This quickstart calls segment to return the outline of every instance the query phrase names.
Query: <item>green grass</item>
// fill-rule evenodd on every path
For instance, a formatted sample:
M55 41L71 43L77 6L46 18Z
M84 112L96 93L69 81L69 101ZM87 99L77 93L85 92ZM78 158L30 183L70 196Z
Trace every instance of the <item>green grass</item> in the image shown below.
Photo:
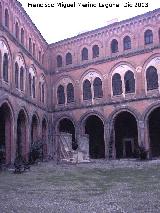
M24 212L30 212L30 204L32 201L33 208L33 212L41 212L39 206L43 209L47 209L54 208L53 200L61 204L69 202L73 205L89 204L98 198L104 202L115 202L123 208L125 212L160 212L160 166L154 166L142 169L136 168L115 168L111 169L99 168L92 168L80 166L63 167L61 165L55 168L54 166L47 168L46 164L32 167L30 172L28 172L21 174L14 174L10 172L0 172L0 209L5 210L8 204L7 211L9 213L13 208L19 211L22 200L23 204ZM48 205L44 205L46 201ZM105 196L106 200L103 200ZM44 202L40 202L41 199Z

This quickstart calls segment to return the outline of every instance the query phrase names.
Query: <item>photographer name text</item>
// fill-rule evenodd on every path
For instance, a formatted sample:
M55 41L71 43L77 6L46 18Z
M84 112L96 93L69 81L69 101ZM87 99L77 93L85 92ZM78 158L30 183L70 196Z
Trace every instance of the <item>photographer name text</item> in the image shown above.
M62 2L59 2L55 3L28 3L28 7L33 8L44 8L42 7L54 8L58 7L59 8L74 8L78 7L87 8L114 8L125 7L129 8L136 7L149 7L149 3L143 2L139 2L135 3L127 2L123 4L117 3L94 3L90 2L84 3L76 2L68 3Z

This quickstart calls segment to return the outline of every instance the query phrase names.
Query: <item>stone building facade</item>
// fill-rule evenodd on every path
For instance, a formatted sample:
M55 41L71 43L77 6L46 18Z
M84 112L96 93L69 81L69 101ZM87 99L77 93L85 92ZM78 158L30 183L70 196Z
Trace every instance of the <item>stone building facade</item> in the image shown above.
M45 143L45 154L54 158L55 152L56 137L60 132L64 132L72 134L73 148L79 143L83 136L87 134L89 139L89 150L91 158L105 158L109 159L135 157L139 146L144 146L149 152L149 156L156 157L160 155L160 130L159 132L160 121L160 9L119 22L60 41L49 45L42 36L19 2L15 0L0 0L0 7L0 126L0 152L3 156L5 164L9 164L14 161L16 154L20 152L27 158L30 149L30 145L42 138Z

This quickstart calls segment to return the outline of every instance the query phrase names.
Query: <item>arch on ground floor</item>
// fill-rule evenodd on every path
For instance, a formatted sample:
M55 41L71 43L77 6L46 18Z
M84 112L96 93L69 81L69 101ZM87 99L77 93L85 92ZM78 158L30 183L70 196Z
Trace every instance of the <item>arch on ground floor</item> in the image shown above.
M43 157L46 158L47 157L48 149L48 126L47 119L44 117L42 120L42 134L41 138L42 136L43 146Z
M149 152L151 157L159 157L160 155L160 102L153 104L147 108L147 109L144 113L144 121L146 132L146 140L149 148Z
M18 114L17 123L16 145L16 157L18 157L22 156L23 158L27 158L28 147L27 136L28 117L28 115L24 109L21 109Z
M124 109L125 108L114 111L110 116L109 119L110 136L109 141L109 145L110 155L112 155L112 158L130 158L137 157L139 144L138 143L139 136L138 127L138 123L140 116L135 110L133 110L126 108Z
M31 144L32 144L36 143L39 139L39 118L37 114L33 114L31 122Z
M97 159L101 158L105 158L105 144L104 127L104 120L102 117L102 115L95 113L91 112L93 113L87 113L83 118L81 121L82 128L82 132L83 134L87 134L89 137L89 152L90 158Z
M2 163L7 164L11 163L12 157L13 148L14 144L13 134L14 130L13 127L14 129L13 123L14 125L14 118L12 108L9 102L7 101L5 102L3 102L0 106L0 142L0 155Z
M93 110L91 111L89 111L83 114L80 118L79 123L78 121L78 126L80 133L81 134L85 134L85 122L88 117L94 115L98 117L103 123L103 125L105 120L103 115L103 113L102 115L99 111Z
M75 149L77 148L76 134L76 130L75 125L73 121L70 117L64 117L63 115L59 121L58 119L56 131L59 135L59 133L61 134L68 133L72 135L72 148Z

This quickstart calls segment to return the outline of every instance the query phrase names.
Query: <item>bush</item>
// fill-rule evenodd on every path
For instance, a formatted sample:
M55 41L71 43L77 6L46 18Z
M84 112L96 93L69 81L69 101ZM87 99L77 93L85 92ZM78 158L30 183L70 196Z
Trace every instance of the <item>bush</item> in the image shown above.
M143 146L140 146L139 149L139 156L140 160L147 160L148 150L145 150L147 149Z

